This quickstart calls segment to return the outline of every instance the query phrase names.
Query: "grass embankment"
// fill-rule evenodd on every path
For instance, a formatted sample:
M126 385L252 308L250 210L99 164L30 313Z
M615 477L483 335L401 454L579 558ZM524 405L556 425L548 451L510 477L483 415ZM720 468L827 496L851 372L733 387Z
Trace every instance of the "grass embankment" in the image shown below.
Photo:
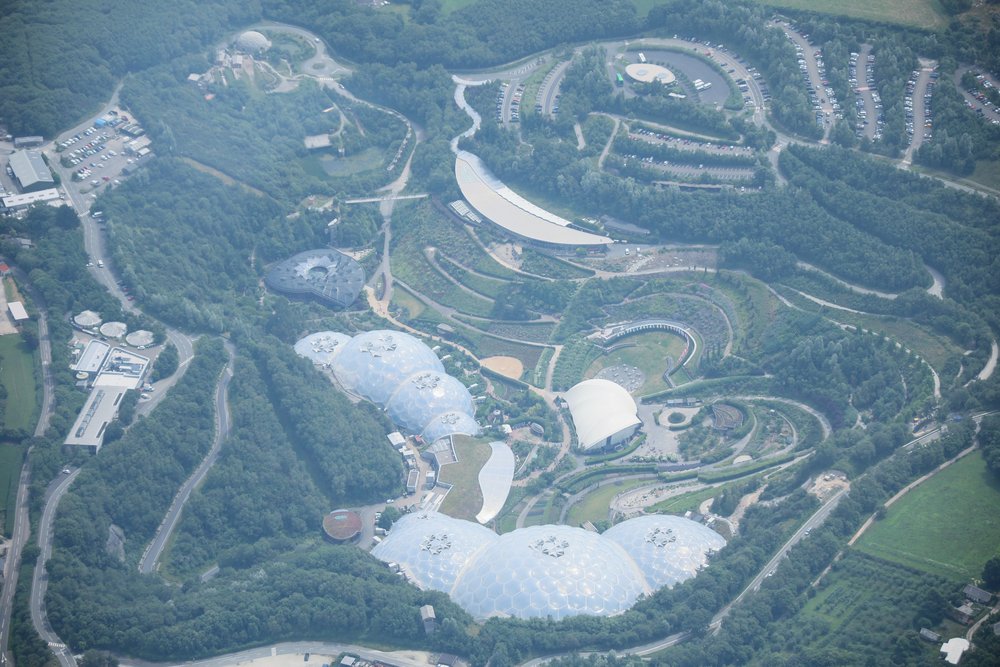
M19 334L0 335L0 383L6 388L7 396L4 408L2 425L6 429L21 429L27 431L31 430L37 417L37 390L33 354L24 344Z
M908 493L890 507L884 519L877 522L859 540L856 548L875 557L961 582L979 576L986 561L995 554L1000 543L1000 481L988 471L981 453L977 451L954 463Z
M439 480L452 486L441 507L441 511L453 517L472 520L482 507L483 497L478 480L479 472L488 460L492 451L487 441L458 435L454 439L454 446L458 462L441 467Z

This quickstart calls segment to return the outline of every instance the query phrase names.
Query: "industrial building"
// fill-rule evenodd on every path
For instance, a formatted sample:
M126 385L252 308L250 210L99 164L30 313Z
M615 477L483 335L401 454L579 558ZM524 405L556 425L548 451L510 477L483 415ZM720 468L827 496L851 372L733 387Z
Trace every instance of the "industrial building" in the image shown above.
M580 446L585 451L611 448L629 439L640 428L641 422L637 415L637 407L633 398L623 387L609 380L599 379L590 379L577 384L564 394L564 398L569 408Z
M622 522L602 535L579 528L560 525L536 526L518 529L500 536L479 525L424 510L403 516L372 553L381 560L397 564L411 581L422 588L445 592L478 620L499 616L560 619L576 615L614 615L626 611L642 595L647 595L663 586L672 586L693 576L726 541L719 535L701 524L677 516L651 515Z
M273 266L265 276L265 284L270 289L289 296L301 296L315 298L325 304L340 308L346 308L356 299L365 282L364 270L357 261L335 250L329 249L319 249L302 252Z
M23 192L31 192L53 188L55 184L54 178L40 152L35 150L16 150L9 157L9 169L19 188Z
M3 208L8 211L13 211L28 207L38 203L53 203L53 205L61 205L61 195L58 189L54 188L49 188L45 189L16 195L10 195L0 198Z

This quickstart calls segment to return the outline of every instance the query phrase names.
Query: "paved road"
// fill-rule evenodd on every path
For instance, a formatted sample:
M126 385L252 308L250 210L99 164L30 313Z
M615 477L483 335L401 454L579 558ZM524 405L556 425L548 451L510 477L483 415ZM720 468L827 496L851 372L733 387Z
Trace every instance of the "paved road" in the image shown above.
M233 375L235 348L226 340L225 348L229 356L229 360L218 381L215 398L216 424L215 436L210 449L204 460L180 488L151 542L144 553L139 565L139 572L146 574L156 571L159 559L177 524L184 506L194 489L199 485L218 458L222 443L229 437L231 428L228 401L228 387Z
M256 659L284 655L299 655L307 653L326 656L336 656L342 653L350 653L370 662L383 662L404 667L429 667L431 654L423 651L381 651L358 645L350 644L315 642L286 642L270 646L260 647L213 658L198 661L164 662L156 663L119 657L121 667L166 667L176 665L187 667L230 667Z
M44 600L48 581L46 566L52 550L53 522L59 503L81 470L77 469L68 474L64 473L50 484L46 492L46 499L39 527L38 543L41 551L33 576L29 603L32 621L35 630L48 645L55 655L62 667L75 667L77 663L72 653L56 634L49 623Z
M828 139L833 123L833 100L827 96L815 54L817 50L803 35L785 23L778 23L779 26L796 47L799 57L805 61L808 80L813 86L815 93L810 99L815 103L819 103L824 122L823 127L823 138L820 143L828 143Z
M12 612L13 597L16 590L23 548L30 534L30 520L28 508L28 492L31 480L30 461L32 446L26 452L19 479L14 512L14 524L7 556L3 590L0 596L0 665L13 664L13 657L8 651L8 646ZM45 305L40 296L20 270L14 269L20 287L35 305L38 311L38 329L39 351L42 367L42 403L34 432L34 436L42 436L48 429L52 413L54 384L51 367L52 357Z
M536 101L542 105L542 115L555 116L554 109L556 105L555 99L559 92L561 82L572 60L567 60L560 63L553 68L543 81L536 97Z
M872 50L872 44L863 44L859 53L856 69L856 91L863 104L866 115L864 126L864 137L873 142L878 129L879 109L875 102L872 88L868 86L869 76L869 64L867 59Z
M925 136L925 131L930 133L930 129L924 127L925 120L930 117L925 116L925 95L928 91L928 85L931 81L931 74L935 69L937 65L935 61L920 59L920 69L912 97L912 108L913 116L911 120L913 127L910 143L905 152L902 161L903 166L912 164L913 156L923 143Z

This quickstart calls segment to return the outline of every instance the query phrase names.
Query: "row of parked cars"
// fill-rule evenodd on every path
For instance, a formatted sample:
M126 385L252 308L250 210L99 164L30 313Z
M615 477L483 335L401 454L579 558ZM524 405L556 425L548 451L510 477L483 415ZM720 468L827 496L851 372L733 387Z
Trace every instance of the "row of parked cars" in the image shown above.
M906 120L906 129L908 137L912 140L917 128L917 123L919 119L915 119L913 96L920 71L913 71L908 81L904 101ZM924 140L930 139L932 135L932 116L931 103L933 88L939 73L933 72L931 76L931 80L928 84L923 97L923 123L922 135Z
M877 141L882 138L884 127L884 117L882 103L878 92L875 88L874 73L875 55L870 54L866 56L865 85L871 93L875 111L875 118L869 118L862 97L856 98L857 134L860 139L868 132L869 123L875 123L875 129L871 136L873 141ZM860 56L859 52L851 52L850 57L849 82L856 91L861 92L858 83L857 68Z

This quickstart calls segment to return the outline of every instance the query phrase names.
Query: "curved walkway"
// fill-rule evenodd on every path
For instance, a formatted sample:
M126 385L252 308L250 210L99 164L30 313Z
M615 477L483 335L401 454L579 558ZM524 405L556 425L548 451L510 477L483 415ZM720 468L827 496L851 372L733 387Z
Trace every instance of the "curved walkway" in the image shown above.
M204 478L218 458L222 443L230 436L230 417L228 403L228 385L233 376L235 349L227 340L225 347L229 360L218 381L215 398L216 418L216 432L209 452L198 467L179 489L173 501L139 563L139 572L146 574L156 571L159 559L177 524L184 506L194 489Z

